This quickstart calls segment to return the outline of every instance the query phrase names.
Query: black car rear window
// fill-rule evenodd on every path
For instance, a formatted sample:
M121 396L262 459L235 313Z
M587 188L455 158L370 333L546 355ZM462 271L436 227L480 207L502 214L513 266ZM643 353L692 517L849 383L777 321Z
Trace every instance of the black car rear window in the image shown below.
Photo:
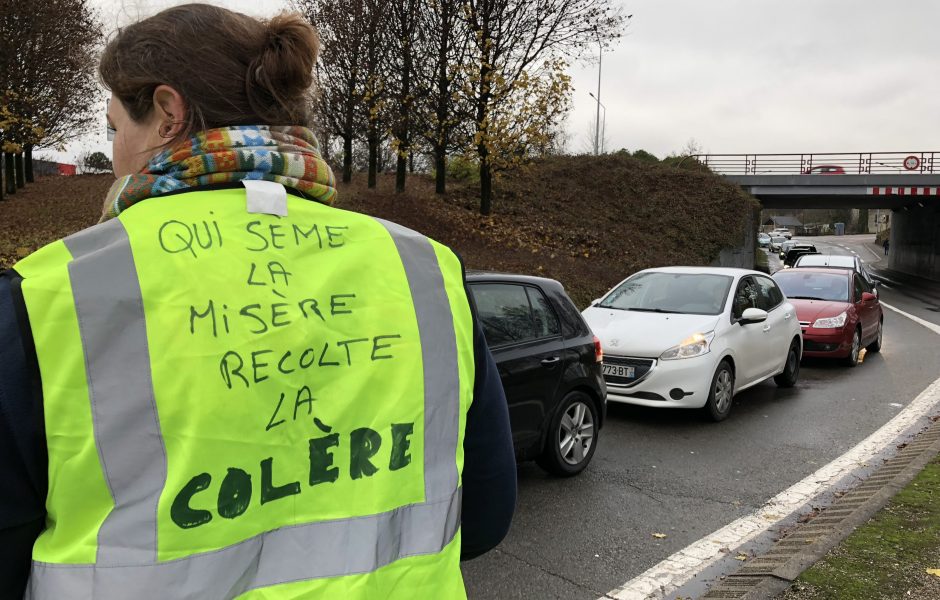
M474 298L478 316L488 344L493 347L545 338L560 335L560 324L543 293L534 287L509 283L471 283L469 287Z

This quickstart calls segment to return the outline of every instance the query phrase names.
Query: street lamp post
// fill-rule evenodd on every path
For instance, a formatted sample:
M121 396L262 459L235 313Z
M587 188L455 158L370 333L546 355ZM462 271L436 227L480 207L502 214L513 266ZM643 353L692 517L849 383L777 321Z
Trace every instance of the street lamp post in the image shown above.
M600 33L595 28L599 49L598 73L597 96L592 96L597 101L597 105L595 125L594 155L599 155L601 148L601 143L600 138L602 134L600 110L602 106L600 99L601 95L601 80L602 70L603 42L600 37ZM625 18L625 23L630 21L633 15L631 14ZM605 125L606 123L606 107L604 107L605 117Z
M601 101L600 103L601 89L602 59L603 53L603 44L598 36L599 52L598 74L597 95L594 97L597 103L595 129L594 152L595 156L599 155L600 141L599 142L600 128L600 115Z
M599 137L597 134L597 129L596 127L595 146L595 156L604 151L604 141L606 134L606 107L592 92L588 92L589 96L593 98L597 102L599 109L603 107L603 124L599 130ZM597 116L600 116L599 111Z

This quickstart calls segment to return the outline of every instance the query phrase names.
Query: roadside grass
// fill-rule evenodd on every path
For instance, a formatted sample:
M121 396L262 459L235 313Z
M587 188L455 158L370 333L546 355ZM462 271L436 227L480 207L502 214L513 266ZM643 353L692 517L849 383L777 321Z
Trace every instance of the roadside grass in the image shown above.
M926 569L940 569L940 457L937 457L901 492L866 524L856 530L824 559L803 573L780 599L785 600L857 599L940 598L940 577L928 573Z
M768 255L762 248L758 247L755 251L755 269L764 273L770 274L769 260Z

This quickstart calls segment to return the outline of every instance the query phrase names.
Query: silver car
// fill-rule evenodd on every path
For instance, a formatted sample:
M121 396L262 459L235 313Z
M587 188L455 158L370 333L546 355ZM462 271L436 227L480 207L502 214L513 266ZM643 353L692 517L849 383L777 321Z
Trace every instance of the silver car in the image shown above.
M853 270L859 273L872 288L876 288L878 284L871 276L858 256L850 255L841 255L809 254L798 258L792 268L809 267L844 268ZM877 295L877 288L875 292Z

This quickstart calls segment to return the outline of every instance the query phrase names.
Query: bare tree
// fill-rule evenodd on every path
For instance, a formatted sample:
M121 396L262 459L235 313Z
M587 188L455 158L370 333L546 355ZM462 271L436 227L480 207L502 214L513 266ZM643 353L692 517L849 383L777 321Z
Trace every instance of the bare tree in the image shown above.
M391 126L392 142L397 155L396 170L396 193L404 192L408 167L408 160L412 150L416 103L416 63L423 62L423 53L427 51L424 39L422 12L427 9L426 0L386 0L389 18L387 24L389 54L391 61L390 75L394 86L394 91L391 95Z
M565 58L578 59L586 47L596 43L607 44L619 37L624 21L620 12L614 9L609 0L466 0L463 17L470 31L474 57L473 87L469 90L474 109L475 130L474 143L480 167L481 214L490 214L492 199L493 144L501 141L493 118L508 97L518 93L520 82L532 83L532 74L548 63L553 72L558 60Z
M293 5L318 29L322 48L317 66L317 73L320 87L317 98L318 114L324 128L341 139L343 143L342 181L348 183L352 179L353 143L358 131L357 111L362 99L364 80L361 67L365 50L364 37L366 29L363 19L366 8L366 0L338 0L326 2L321 0L294 0Z
M467 73L462 67L468 59L470 40L465 21L461 18L464 0L428 0L422 13L426 33L426 58L418 63L419 90L417 102L424 107L416 112L425 119L418 127L433 156L436 193L442 194L446 192L447 157L450 152L466 145L465 141L472 135L467 129L472 120L465 95L456 93L464 87Z

